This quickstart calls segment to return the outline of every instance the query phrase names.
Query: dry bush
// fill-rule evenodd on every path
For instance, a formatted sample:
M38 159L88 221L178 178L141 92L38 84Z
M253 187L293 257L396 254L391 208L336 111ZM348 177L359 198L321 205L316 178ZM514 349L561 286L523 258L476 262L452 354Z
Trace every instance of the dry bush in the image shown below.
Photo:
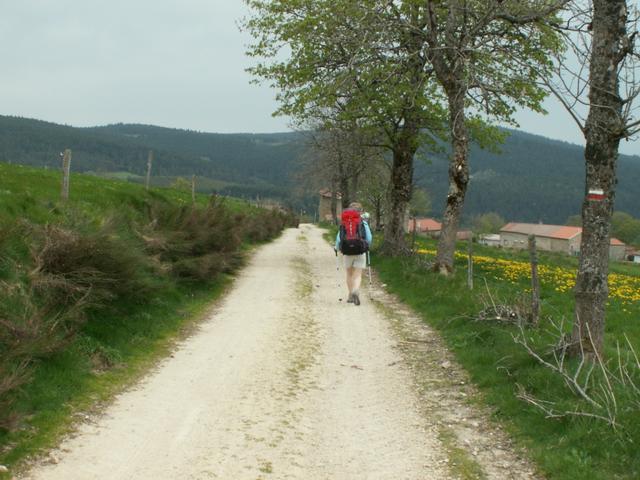
M210 280L220 273L230 271L240 263L240 250L242 242L242 218L231 213L222 200L214 196L206 208L200 208L192 206L178 207L159 203L152 206L151 210L152 222L141 229L140 235L145 244L145 248L148 254L156 256L160 264L167 265L174 276L183 280L194 281Z
M521 294L512 299L505 301L491 294L487 287L486 294L479 296L483 304L483 308L473 317L478 321L491 321L504 324L525 325L533 325L533 320L531 299L530 295L525 294Z
M138 295L151 287L144 274L150 267L150 261L133 245L118 236L113 225L108 222L96 232L82 233L55 225L34 228L35 243L31 250L35 267L30 274L31 284L40 295L55 299L62 304L72 304L81 298L90 303L96 305L115 298Z
M246 216L241 220L243 225L244 230L243 234L246 239L252 242L260 242L270 240L279 234L285 226L290 226L295 223L289 215L277 210L267 210L259 213Z
M85 306L83 298L78 299L75 304L62 308L51 303L40 305L36 303L37 296L32 289L26 289L22 284L9 284L3 281L0 286L6 294L0 306L0 428L8 430L15 427L18 417L11 408L16 393L20 387L29 381L32 363L36 359L45 357L65 348L79 327L83 323Z
M540 398L530 393L522 386L518 384L518 398L543 411L548 418L580 418L603 422L612 428L624 443L636 445L640 442L640 430L638 426L638 415L640 411L640 359L633 344L625 334L623 344L616 343L616 353L606 360L599 355L591 362L582 351L578 358L568 355L572 345L567 343L566 326L563 318L560 322L549 321L550 328L547 334L551 342L544 350L533 343L522 327L518 334L513 337L515 342L523 347L525 351L541 365L562 380L571 396L560 398ZM588 337L593 343L590 331Z

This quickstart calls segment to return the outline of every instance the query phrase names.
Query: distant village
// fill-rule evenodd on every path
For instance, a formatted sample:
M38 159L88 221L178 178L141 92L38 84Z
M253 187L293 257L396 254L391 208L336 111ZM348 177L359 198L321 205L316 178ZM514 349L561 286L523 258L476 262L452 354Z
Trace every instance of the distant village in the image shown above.
M503 226L498 234L482 234L477 237L478 243L498 248L521 249L528 249L528 236L533 235L536 240L536 245L539 250L562 253L574 256L579 255L582 232L582 227L570 226L510 222ZM417 235L436 238L440 235L442 224L432 218L407 218L405 227L406 231L411 233L415 231ZM611 238L609 248L610 259L616 261L626 261L640 264L640 252L632 247L615 238ZM320 193L319 215L321 219L331 221L332 217L331 208L331 193L323 189ZM462 230L457 233L458 240L467 240L472 237L472 232L468 230ZM338 197L337 212L341 213L342 205Z

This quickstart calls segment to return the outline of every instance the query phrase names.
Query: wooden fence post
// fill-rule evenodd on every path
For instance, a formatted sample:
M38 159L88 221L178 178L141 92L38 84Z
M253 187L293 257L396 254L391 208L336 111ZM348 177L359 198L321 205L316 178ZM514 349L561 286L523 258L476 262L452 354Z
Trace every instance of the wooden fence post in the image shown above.
M194 175L192 175L191 189L192 193L192 201L194 205L196 202L196 176Z
M153 161L154 157L154 153L151 149L148 154L147 168L146 181L146 190L149 190L150 186L150 182L152 166Z
M473 247L472 242L473 236L472 232L469 237L468 244L468 267L467 284L469 289L473 291Z
M534 235L529 235L528 239L528 243L530 255L531 267L531 321L534 326L537 326L539 322L540 306L540 291L538 275L538 261L536 245L536 240Z
M72 151L69 149L65 149L63 157L63 175L61 196L62 200L66 201L69 197L70 177L70 168L72 155Z

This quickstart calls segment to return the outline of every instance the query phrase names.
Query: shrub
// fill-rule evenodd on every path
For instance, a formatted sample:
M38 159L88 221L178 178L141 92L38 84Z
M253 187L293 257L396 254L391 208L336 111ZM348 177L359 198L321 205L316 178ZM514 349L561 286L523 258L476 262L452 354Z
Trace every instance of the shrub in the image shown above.
M142 229L141 238L145 241L147 254L156 255L160 263L169 265L169 269L174 276L186 281L197 281L210 280L220 273L230 271L240 263L240 249L242 242L242 223L237 215L233 215L220 199L213 197L210 202L204 209L193 206L177 207L158 203L152 206L150 214L153 221Z
M107 222L96 232L83 233L55 225L33 228L33 234L36 241L31 250L35 267L30 274L31 283L39 294L62 304L68 304L76 302L82 298L89 304L98 305L112 299L137 296L153 287L146 274L150 269L150 263L136 246L120 237L111 223Z
M26 289L20 283L10 284L3 281L0 286L7 294L0 304L0 428L7 430L15 426L19 418L11 409L17 390L30 379L32 363L36 359L46 357L66 347L68 343L84 320L84 312L85 306L81 298L73 304L62 308L48 301L41 306L34 301L39 297L31 290Z

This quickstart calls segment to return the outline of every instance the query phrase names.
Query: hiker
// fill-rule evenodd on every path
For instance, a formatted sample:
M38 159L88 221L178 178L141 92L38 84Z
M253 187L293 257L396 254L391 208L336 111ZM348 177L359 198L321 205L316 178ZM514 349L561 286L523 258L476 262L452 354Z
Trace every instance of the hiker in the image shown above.
M349 205L349 208L342 212L341 221L341 225L337 235L334 249L337 255L338 251L342 252L343 256L346 273L346 278L349 295L347 301L356 305L360 305L359 291L361 282L362 272L367 265L367 253L372 241L372 235L368 224L363 217L362 213L362 206L359 202L354 202Z

